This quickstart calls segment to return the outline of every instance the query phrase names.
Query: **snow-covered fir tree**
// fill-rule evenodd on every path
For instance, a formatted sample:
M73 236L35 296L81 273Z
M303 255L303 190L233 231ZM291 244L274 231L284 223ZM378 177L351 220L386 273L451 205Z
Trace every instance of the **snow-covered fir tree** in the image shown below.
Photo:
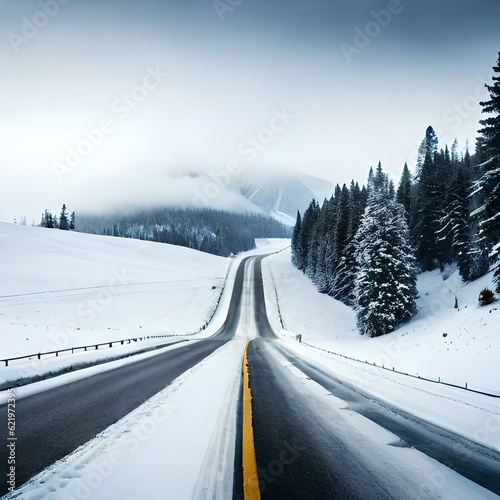
M397 191L396 196L397 201L404 207L406 216L408 223L410 219L411 207L412 179L407 163L405 162Z
M478 187L482 192L484 203L479 211L481 219L480 224L480 233L490 253L490 258L496 267L495 278L497 285L497 291L500 292L500 165L500 53L499 51L497 64L493 69L496 75L492 77L493 83L486 86L490 95L490 99L481 103L483 113L487 113L493 115L479 122L482 126L478 140L477 151L482 162L480 166L483 173L478 182Z
M59 219L60 223L59 225L59 229L63 230L67 230L69 229L69 225L67 211L66 206L67 205L63 204Z
M302 222L301 216L299 211L297 211L297 217L292 236L291 244L291 248L292 262L296 267L299 267L300 237Z
M306 209L302 218L298 251L298 268L302 270L305 274L309 259L309 252L314 246L315 242L312 241L313 231L319 216L319 208L318 203L313 199L307 209Z
M415 300L417 296L415 260L409 243L409 233L403 206L397 202L390 193L388 180L379 163L375 174L367 205L355 238L357 270L354 285L354 293L357 322L360 333L374 337L389 333L402 323L412 318L418 312Z

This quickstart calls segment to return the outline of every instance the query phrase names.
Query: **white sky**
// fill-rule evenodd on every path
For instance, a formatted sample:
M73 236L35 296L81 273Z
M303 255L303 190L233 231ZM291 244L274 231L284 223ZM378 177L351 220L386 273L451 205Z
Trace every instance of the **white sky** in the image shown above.
M0 0L0 220L11 221L24 215L37 223L44 208L58 212L63 202L73 211L106 205L102 201L121 193L129 201L169 200L168 172L203 169L219 172L231 161L238 161L244 169L295 169L341 183L354 179L364 183L368 168L381 160L385 170L398 178L405 160L413 164L415 151L429 124L435 128L442 144L458 139L462 148L468 137L472 150L481 113L477 102L485 97L483 83L490 80L500 46L500 4L486 0L414 1L243 0L238 6L224 12L221 20L211 0L128 1L64 0ZM82 161L57 176L53 164L67 164L68 148L84 148L85 132L96 128L106 119L108 130L99 146L93 146ZM340 46L344 42L354 46L355 27L364 31L369 21L368 31L379 33L347 61ZM373 13L391 6L396 12L385 27L375 24ZM150 67L170 74L159 83L149 77L144 81L149 90L138 90ZM272 119L280 109L294 116L286 126ZM259 132L268 145L240 145ZM123 96L134 91L137 99L126 105ZM250 162L248 149L261 149ZM272 123L279 132L261 132Z

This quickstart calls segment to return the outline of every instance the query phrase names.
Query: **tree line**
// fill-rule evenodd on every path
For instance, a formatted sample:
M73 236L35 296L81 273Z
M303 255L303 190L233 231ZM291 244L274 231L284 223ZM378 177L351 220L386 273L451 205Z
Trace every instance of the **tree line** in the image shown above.
M72 212L71 215L68 215L67 209L65 204L63 204L59 217L59 218L50 211L46 209L43 213L41 218L40 227L61 229L62 230L75 230L75 212Z
M255 238L290 238L291 229L275 219L260 214L232 213L218 210L165 207L159 207L135 211L129 214L97 215L79 214L78 230L81 232L137 239L178 245L221 256L227 256L255 248Z
M430 271L455 262L464 281L477 279L493 269L498 293L500 289L500 76L493 76L493 83L487 86L491 99L480 103L484 112L493 115L481 121L475 154L471 156L467 145L464 155L459 153L456 139L451 147L439 148L438 139L432 127L428 127L419 149L416 171L413 176L405 163L397 189L384 172L380 163L375 171L370 169L367 185L361 187L355 182L341 188L337 185L331 198L320 205L314 199L302 216L298 212L292 238L292 263L307 274L319 290L355 308L360 333L375 336L386 334L416 314L416 272ZM493 69L496 74L500 73L500 52L498 62Z

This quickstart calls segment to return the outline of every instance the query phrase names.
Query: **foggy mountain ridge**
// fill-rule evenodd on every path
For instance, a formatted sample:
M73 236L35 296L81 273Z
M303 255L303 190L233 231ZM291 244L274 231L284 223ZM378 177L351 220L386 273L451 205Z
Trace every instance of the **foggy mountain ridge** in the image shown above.
M92 191L93 197L79 197L67 204L78 214L91 215L132 215L144 210L155 209L163 207L197 209L208 209L227 212L270 216L289 226L295 225L297 209L303 214L312 197L321 202L333 194L333 185L327 180L297 172L271 171L265 172L256 169L232 175L224 170L210 170L192 167L183 169L156 171L155 175L143 176L135 172L125 178L120 184L120 189L100 195L99 185Z
M302 214L312 198L322 201L325 197L329 198L333 191L333 185L328 181L318 178L302 174L290 175L272 179L261 179L249 180L242 184L239 189L242 195L267 214L279 219L283 222L289 217L291 225L295 223L296 214L298 209Z
M193 184L193 189L192 193L187 192L184 205L225 210L232 212L251 212L271 216L288 225L294 225L297 211L302 213L307 207L312 198L322 201L326 197L330 197L333 192L333 186L331 182L323 179L300 173L292 172L267 174L262 172L245 173L232 178L226 176L190 170L182 175L179 171L169 182L175 184L177 180L182 179L182 184ZM176 201L181 203L179 191L176 196Z

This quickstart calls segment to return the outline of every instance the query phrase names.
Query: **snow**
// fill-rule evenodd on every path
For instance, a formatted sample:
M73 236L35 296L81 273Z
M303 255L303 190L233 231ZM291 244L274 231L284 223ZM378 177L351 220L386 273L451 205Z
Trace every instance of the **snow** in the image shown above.
M500 387L500 374L494 362L500 347L497 304L482 308L476 303L480 289L491 285L491 274L465 287L454 269L446 269L445 280L437 271L419 276L420 311L415 319L392 334L372 340L357 334L353 310L317 291L307 278L290 264L289 240L258 240L256 250L229 260L169 245L4 224L0 224L0 332L1 358L35 353L53 344L60 348L132 337L172 334L171 338L150 339L115 348L52 358L43 362L27 361L0 369L0 382L24 373L27 367L34 367L30 373L42 373L55 368L138 349L144 346L181 340L196 341L215 332L225 321L237 267L244 256L278 252L263 261L266 304L272 326L282 339L278 343L307 360L321 366L382 400L500 451L500 400L403 375L325 352L333 351L402 371L494 392ZM242 353L247 341L257 336L250 282L244 283L241 323L234 339L176 379L173 383L88 443L39 474L7 498L40 499L115 498L226 498L231 497L235 439L237 394L240 386ZM331 396L323 401L330 419L357 429L361 446L372 446L383 464L415 464L416 475L445 478L446 490L431 480L423 493L436 493L445 499L492 495L416 451L387 446L394 437L365 418L345 408L344 403ZM70 373L16 389L19 398L129 362L127 358ZM313 397L325 391L289 365L287 369ZM399 476L414 480L397 465L392 479L401 484ZM296 343L295 335L300 333L308 345ZM140 357L154 356L157 351L136 355ZM199 330L213 316L208 328ZM163 349L177 349L183 342ZM4 401L5 391L0 394L0 404ZM247 264L250 277L253 262Z
M0 223L0 250L3 257L0 263L0 291L2 356L7 357L48 350L45 345L60 343L59 348L140 336L146 331L150 335L172 333L191 333L198 330L213 310L228 272L229 260L175 246L40 228ZM66 343L61 337L71 337Z
M292 266L288 250L264 260L263 267L267 309L272 326L285 341L295 341L296 335L301 333L303 342L311 346L288 343L295 353L342 375L374 396L479 443L500 451L500 399L494 398L471 392L394 373L392 369L413 375L442 381L477 390L500 395L500 371L498 367L498 353L500 349L500 338L498 334L499 304L480 308L476 298L485 286L491 287L492 273L465 286L455 270L445 281L437 270L420 275L418 285L420 297L417 301L420 311L413 320L390 334L373 339L357 334L354 311L343 304L319 293L306 276ZM328 353L321 349L361 360L361 363ZM280 320L276 303L276 295L279 301ZM453 308L457 297L458 309Z

